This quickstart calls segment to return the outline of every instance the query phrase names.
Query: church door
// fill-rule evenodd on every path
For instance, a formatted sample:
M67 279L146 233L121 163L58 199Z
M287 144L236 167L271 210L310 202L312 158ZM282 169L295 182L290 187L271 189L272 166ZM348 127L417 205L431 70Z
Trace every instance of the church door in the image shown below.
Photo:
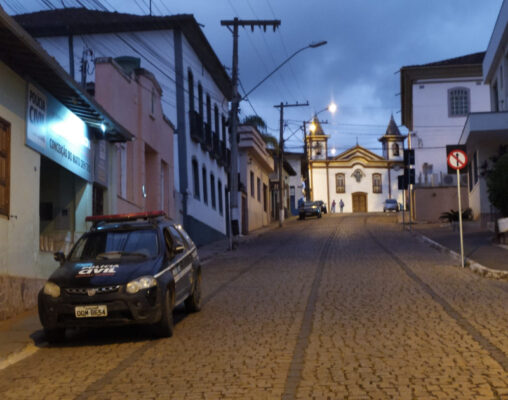
M355 192L357 193L352 193L352 205L353 213L363 212L367 212L367 193L361 192Z

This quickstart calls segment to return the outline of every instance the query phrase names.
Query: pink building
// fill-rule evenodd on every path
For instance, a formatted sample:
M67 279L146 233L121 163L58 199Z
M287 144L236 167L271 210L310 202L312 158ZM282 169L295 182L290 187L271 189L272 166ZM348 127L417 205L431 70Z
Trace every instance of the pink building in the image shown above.
M117 144L116 164L113 168L115 180L111 182L109 190L116 191L116 205L110 208L118 213L164 210L171 218L175 219L173 143L174 126L163 113L161 105L162 90L154 75L140 67L140 60L132 57L96 59L95 84L95 96L98 102L133 134L134 140L130 142Z

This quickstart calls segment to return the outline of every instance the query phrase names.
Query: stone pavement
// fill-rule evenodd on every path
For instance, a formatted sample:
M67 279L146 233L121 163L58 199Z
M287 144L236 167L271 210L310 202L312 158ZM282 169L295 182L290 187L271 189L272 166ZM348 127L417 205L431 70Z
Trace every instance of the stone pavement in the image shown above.
M203 270L203 311L192 315L176 310L175 334L172 338L154 340L140 330L126 329L79 332L62 346L45 347L0 372L0 399L174 399L178 400L193 399L357 399L453 399L508 400L508 282L482 278L468 270L454 268L454 260L401 230L390 216L352 216L347 214L290 222L282 229L271 230L233 252L224 252L206 260Z
M508 246L495 243L493 232L481 227L478 222L472 221L465 221L463 225L464 237L463 235L465 257L470 259L471 263L475 262L492 270L505 271L505 275L508 279ZM460 254L460 241L458 228L449 224L436 224L417 224L413 225L414 231L451 250L456 253Z

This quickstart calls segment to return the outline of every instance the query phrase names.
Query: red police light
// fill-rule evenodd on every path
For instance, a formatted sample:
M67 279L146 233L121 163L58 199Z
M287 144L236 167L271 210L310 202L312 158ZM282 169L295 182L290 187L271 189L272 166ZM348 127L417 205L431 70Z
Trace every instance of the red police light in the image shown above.
M88 222L106 222L123 221L127 221L141 219L145 219L154 218L167 215L164 211L150 211L152 212L130 213L122 214L104 215L88 216L84 219Z

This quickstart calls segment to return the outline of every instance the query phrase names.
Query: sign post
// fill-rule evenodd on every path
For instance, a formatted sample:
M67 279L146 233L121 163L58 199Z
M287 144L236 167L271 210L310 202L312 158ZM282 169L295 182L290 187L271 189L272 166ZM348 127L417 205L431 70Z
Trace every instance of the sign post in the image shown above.
M464 269L464 254L463 237L462 214L461 200L460 183L460 170L466 168L467 164L467 155L465 149L461 146L447 146L447 163L450 168L456 170L457 181L458 197L458 210L460 239L461 259L461 265Z

